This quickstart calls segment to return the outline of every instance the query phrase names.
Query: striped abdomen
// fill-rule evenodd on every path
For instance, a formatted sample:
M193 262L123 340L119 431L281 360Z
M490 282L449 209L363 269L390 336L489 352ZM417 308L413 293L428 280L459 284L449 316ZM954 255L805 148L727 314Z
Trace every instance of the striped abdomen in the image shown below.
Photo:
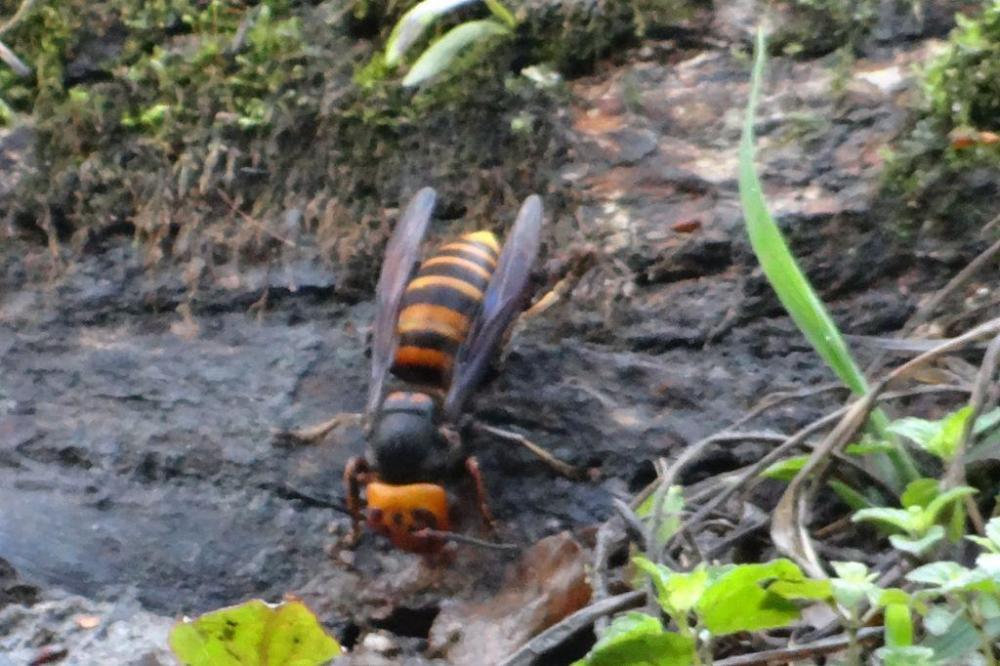
M398 323L399 340L392 373L405 381L446 388L456 351L464 340L495 268L500 246L492 232L481 231L467 234L457 241L443 246L436 255L424 262L404 293Z

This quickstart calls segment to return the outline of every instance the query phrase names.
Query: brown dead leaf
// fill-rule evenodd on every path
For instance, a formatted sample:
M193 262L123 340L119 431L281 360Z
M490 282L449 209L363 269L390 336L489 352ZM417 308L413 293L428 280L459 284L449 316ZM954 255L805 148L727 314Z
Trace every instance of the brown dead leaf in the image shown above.
M591 591L586 579L587 553L567 531L539 541L527 551L508 573L500 590L494 597L482 602L457 602L444 606L432 626L429 637L432 650L446 656L449 662L458 666L498 663L532 637L587 604Z

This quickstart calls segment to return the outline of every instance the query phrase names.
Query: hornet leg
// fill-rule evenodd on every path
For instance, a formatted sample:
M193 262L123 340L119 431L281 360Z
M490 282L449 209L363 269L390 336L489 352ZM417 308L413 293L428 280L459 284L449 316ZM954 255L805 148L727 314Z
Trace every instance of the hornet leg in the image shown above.
M477 500L478 508L485 524L488 528L493 529L494 525L494 518L488 504L483 476L479 466L478 460L471 456L465 460L465 467L466 471L474 483Z
M345 467L343 477L347 508L352 520L352 529L349 541L353 544L361 537L361 516L360 493L361 485L367 483L370 473L370 469L366 460L361 457L351 457Z
M573 479L583 479L587 476L584 470L560 460L545 449L518 433L493 427L488 425L476 422L474 426L480 430L509 441L522 445L560 475Z

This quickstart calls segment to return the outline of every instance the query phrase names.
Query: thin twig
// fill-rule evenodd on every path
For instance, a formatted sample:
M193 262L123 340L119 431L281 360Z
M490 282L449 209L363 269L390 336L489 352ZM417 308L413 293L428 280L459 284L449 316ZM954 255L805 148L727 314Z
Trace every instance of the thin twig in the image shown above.
M701 454L709 445L726 442L761 441L784 441L786 436L774 433L742 432L733 432L728 429L713 434L698 441L683 450L669 471L669 482L672 486L679 472ZM661 484L660 479L657 478L636 494L630 504L633 509L641 505Z
M612 498L612 505L622 519L630 535L635 541L640 549L645 551L650 537L649 532L643 524L641 520L629 505L618 497Z
M732 430L744 424L764 412L786 402L793 400L816 396L823 393L842 390L846 391L850 390L840 382L832 382L827 384L791 391L777 392L764 396L756 406L735 422L725 430Z
M439 539L465 545L469 545L489 550L505 552L518 552L522 550L521 546L515 544L489 541L454 532L434 530L429 528L425 528L414 531L413 535L418 538L430 538Z
M993 379L996 373L1000 356L1000 335L997 335L988 346L977 376L969 403L970 412L964 424L957 448L942 479L943 490L965 485L966 479L965 453L968 447L975 423L984 408ZM971 520L976 530L980 535L984 534L985 523L976 503L971 497L965 497L965 503Z
M973 328L962 335L949 340L933 350L924 353L899 366L871 388L868 393L851 404L842 418L819 446L815 448L806 464L801 468L786 488L775 510L771 533L774 541L779 550L795 560L814 577L824 577L824 569L817 556L805 525L808 506L818 486L816 482L831 463L831 453L845 446L866 421L877 402L880 394L893 382L906 377L917 368L986 335L996 335L1000 330L1000 317Z
M600 601L577 611L538 635L522 646L499 665L502 666L532 666L546 653L563 644L577 632L591 625L598 619L639 605L643 602L645 595L643 591L632 591Z
M848 647L853 639L845 634L837 637L825 639L809 644L759 652L754 654L742 655L719 660L714 662L715 666L753 666L770 664L795 662L809 658L838 652ZM860 642L870 642L879 639L883 633L883 627L868 627L859 630L853 640Z
M905 337L920 325L928 321L943 302L968 280L991 261L994 256L1000 253L1000 238L994 244L981 253L953 277L944 287L939 290L927 301L906 321L901 330L901 335ZM886 356L885 351L875 356L866 369L871 372L881 366ZM1000 219L999 215L990 225Z
M803 445L806 438L841 418L849 408L845 406L816 420L789 437L780 445L768 453L756 462L737 471L738 477L724 489L712 491L712 499L702 506L683 523L684 528L693 530L696 526L774 461ZM946 392L968 392L969 388L951 385L944 386L922 386L907 390L894 392L888 392L878 398L878 402L882 402L924 394Z
M608 564L613 551L621 540L627 538L618 521L613 518L604 522L597 531L596 540L593 556L593 573L591 577L592 603L600 602L608 598ZM596 629L600 631L604 629L607 621L606 616L597 620L595 624ZM615 502L622 502L615 497Z
M978 272L992 261L995 256L1000 255L1000 239L999 239L971 261L940 290L909 320L904 328L907 332L912 331L918 325L928 321L941 304Z

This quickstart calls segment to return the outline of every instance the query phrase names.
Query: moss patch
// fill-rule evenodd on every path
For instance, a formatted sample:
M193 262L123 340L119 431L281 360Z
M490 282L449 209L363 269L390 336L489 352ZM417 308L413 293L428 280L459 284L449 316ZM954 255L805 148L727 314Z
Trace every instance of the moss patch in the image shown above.
M977 226L984 221L984 217L995 214L990 202L995 201L1000 180L1000 116L1000 4L987 0L980 15L972 18L958 17L958 25L950 36L947 48L927 65L922 75L923 104L912 127L898 142L890 158L886 172L886 189L893 196L901 198L910 206L924 210L926 218L946 221L951 229L955 224Z
M413 3L269 0L251 4L229 0L84 1L52 0L39 5L4 41L38 70L33 80L20 80L0 69L0 95L10 109L3 114L27 119L36 131L38 162L46 166L22 185L19 197L0 213L64 246L86 247L110 234L133 233L152 264L167 256L201 263L268 260L305 253L344 268L337 283L347 288L371 285L378 247L385 241L384 210L424 183L440 189L444 216L465 217L469 224L495 226L495 212L512 206L529 191L548 191L553 211L561 198L550 187L563 151L560 88L540 88L517 74L524 65L547 62L570 74L585 68L619 44L635 39L636 31L683 20L678 0L611 1L529 0L508 3L522 22L515 37L484 54L470 53L462 72L415 92L401 89L397 74L380 68L378 54L396 19ZM437 32L486 10L472 5L434 27ZM7 16L15 6L6 0Z

